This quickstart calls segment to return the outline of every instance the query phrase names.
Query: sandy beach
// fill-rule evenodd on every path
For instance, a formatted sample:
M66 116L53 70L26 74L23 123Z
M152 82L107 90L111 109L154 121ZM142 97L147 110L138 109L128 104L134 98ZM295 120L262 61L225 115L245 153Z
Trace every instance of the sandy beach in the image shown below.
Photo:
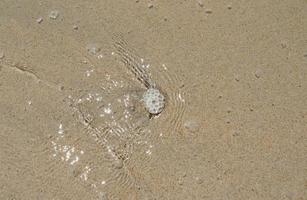
M221 200L307 200L307 0L302 0L232 0L183 0L173 1L151 0L95 0L91 1L53 0L1 0L0 8L0 199L9 200ZM164 107L158 114L150 114L144 102L144 93L152 88L157 89L165 99L159 105Z

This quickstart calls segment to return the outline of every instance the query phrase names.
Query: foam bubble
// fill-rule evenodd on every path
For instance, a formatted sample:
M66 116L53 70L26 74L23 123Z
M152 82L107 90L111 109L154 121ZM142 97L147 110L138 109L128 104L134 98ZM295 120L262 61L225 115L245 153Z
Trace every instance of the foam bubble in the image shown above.
M153 114L157 114L161 113L165 105L165 98L161 92L157 89L153 88L149 88L151 89L146 90L144 94L143 95L143 102L144 100L145 107L149 113Z

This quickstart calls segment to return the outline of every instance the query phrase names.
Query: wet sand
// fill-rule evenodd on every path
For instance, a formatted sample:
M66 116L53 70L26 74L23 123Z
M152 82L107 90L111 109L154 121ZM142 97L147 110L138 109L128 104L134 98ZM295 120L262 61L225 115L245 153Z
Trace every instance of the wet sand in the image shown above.
M134 200L138 199L181 200L256 199L307 200L307 194L307 67L307 0L209 1L164 1L128 0L78 1L38 1L28 0L0 1L0 199L111 199ZM166 97L165 109L157 116L149 117L140 100L146 88L128 68L132 66L140 66L145 68ZM125 54L113 47L119 37L125 42Z

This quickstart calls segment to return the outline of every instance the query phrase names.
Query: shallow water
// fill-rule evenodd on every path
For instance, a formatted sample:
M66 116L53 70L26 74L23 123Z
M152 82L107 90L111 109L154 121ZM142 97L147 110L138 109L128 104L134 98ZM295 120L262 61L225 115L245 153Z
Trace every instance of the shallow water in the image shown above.
M142 58L138 57L130 48L126 50L128 43L121 47L121 52L112 49L113 40L109 41L111 44L97 54L93 55L89 52L83 51L79 44L68 37L64 38L57 34L50 34L39 28L30 36L23 34L29 31L12 19L8 24L12 34L21 34L21 41L33 40L43 34L42 45L39 52L35 52L29 64L18 64L7 56L3 63L4 68L9 71L15 71L28 76L34 82L58 93L57 97L61 102L61 110L56 110L52 112L63 112L62 117L57 118L58 128L53 133L43 136L47 150L41 157L53 157L54 161L49 161L53 171L65 162L64 170L74 177L73 184L80 184L90 188L91 193L98 198L116 199L131 192L134 198L151 198L155 196L146 185L138 173L146 173L153 149L161 143L160 138L164 132L174 131L181 119L184 109L183 92L179 91L181 86L175 74L171 74L163 65L155 72L159 86L167 96L167 107L163 119L169 124L164 128L159 129L160 133L153 129L160 116L150 117L142 102L142 96L148 86L154 84L144 72L133 74L129 68L144 62ZM80 72L74 72L78 83L60 84L41 78L40 71L28 68L36 64L43 56L46 62L52 62L53 57L61 57L61 66L71 67L73 69L78 56L84 56L81 62L86 67ZM74 47L70 51L50 52L50 48L61 43ZM49 170L41 175L46 182L50 174ZM134 62L129 64L121 62L122 58L127 59ZM60 66L58 74L65 79ZM29 55L32 49L25 50ZM114 72L108 69L117 68ZM141 64L148 68L149 64ZM19 60L28 60L23 57ZM48 123L46 120L40 123ZM47 61L48 56L52 57Z
M45 1L37 2L27 0L23 1L0 1L0 8L0 133L0 199L198 199L304 199L306 195L306 126L304 109L306 105L306 51L305 35L306 4L301 1L284 2L266 1L203 2L193 1L164 2L160 1L90 1ZM157 87L166 98L165 107L159 115L151 116L146 110L142 101L143 93L150 87Z

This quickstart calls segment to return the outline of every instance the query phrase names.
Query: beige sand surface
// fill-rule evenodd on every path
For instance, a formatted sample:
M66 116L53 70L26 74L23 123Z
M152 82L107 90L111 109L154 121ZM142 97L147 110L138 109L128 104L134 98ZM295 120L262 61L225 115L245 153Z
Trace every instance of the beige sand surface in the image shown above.
M307 200L307 0L164 0L86 0L0 0L0 199L9 200L119 199L126 200L142 199L173 200L257 200ZM117 100L123 96L133 94L137 95L146 89L123 65L113 45L120 36L126 41L129 54L139 62L147 64L154 80L167 97L166 107L159 116L150 119L137 100L131 111L128 123L122 122L121 107ZM112 114L108 115L108 106L112 105ZM100 115L100 109L104 110L106 115ZM113 120L116 124L105 125Z

